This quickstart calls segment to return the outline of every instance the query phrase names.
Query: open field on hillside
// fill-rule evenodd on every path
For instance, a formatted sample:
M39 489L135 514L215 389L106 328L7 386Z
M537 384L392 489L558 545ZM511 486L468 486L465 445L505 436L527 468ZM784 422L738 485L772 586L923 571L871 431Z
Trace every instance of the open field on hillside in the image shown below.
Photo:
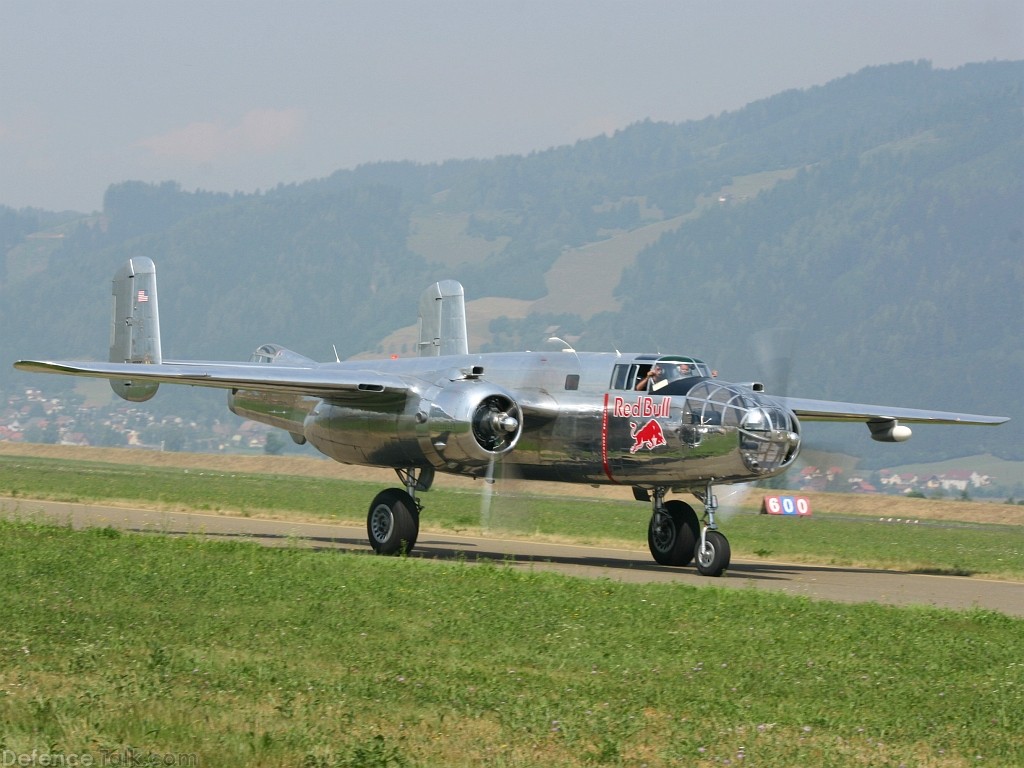
M0 718L5 754L57 758L88 755L96 764L302 766L710 766L719 765L916 766L1021 765L1024 758L1024 621L982 611L957 612L827 603L754 591L581 580L490 565L365 556L181 538L1 522L0 548L6 567L0 590L4 629L0 642Z

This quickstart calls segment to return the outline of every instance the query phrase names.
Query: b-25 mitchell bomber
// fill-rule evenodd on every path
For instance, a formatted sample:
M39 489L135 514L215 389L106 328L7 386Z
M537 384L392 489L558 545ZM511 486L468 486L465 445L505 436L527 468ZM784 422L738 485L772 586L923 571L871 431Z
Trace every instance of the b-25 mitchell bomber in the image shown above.
M801 447L801 420L856 421L865 423L876 441L901 442L912 436L908 423L997 425L1007 418L926 410L770 396L759 383L725 383L702 360L690 356L564 351L473 354L469 352L462 285L452 280L435 283L421 295L417 358L320 363L274 344L261 345L246 363L165 360L161 350L155 266L149 258L134 258L117 271L113 281L114 317L108 363L21 360L14 364L19 370L107 378L116 394L135 403L151 399L161 383L228 389L228 406L235 414L287 431L297 444L307 443L340 463L394 468L402 486L381 491L368 506L367 531L371 547L379 554L407 553L416 545L422 504L417 494L429 490L438 472L492 480L496 461L510 466L523 479L626 486L652 509L647 538L652 557L661 565L686 566L695 560L700 573L718 577L729 567L730 546L717 524L715 486L758 480L778 475L794 464ZM690 493L703 504L702 518L682 499L665 499L669 493Z

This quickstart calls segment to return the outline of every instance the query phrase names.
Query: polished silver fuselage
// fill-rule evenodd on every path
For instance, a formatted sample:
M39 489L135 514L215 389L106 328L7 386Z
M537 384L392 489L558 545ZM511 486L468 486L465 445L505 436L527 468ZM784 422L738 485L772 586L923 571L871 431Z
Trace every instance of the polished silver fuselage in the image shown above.
M484 476L498 459L526 479L684 489L703 488L708 482L737 482L779 474L792 464L799 450L799 427L793 414L749 385L726 384L704 374L672 381L654 392L634 389L639 372L655 364L656 356L566 351L477 354L388 360L387 373L404 384L404 391L389 391L387 387L327 397L238 389L230 391L229 405L236 414L287 430L299 442L306 441L338 462ZM506 404L522 422L521 433L500 449L480 451L474 440L473 409L485 399ZM318 365L322 374L379 370L379 361L350 361ZM708 374L707 366L698 366L692 373Z

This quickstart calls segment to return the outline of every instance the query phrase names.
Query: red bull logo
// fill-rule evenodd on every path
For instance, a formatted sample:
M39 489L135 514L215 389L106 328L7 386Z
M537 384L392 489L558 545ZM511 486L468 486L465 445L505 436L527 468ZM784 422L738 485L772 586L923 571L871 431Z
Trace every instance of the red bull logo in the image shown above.
M614 398L613 417L652 418L666 418L671 416L671 396L666 396L656 398L649 396L641 396L632 401L628 401L620 396Z
M652 450L657 447L666 445L667 443L662 426L656 419L652 419L638 429L636 422L630 422L630 432L634 442L629 452L633 454L640 450Z

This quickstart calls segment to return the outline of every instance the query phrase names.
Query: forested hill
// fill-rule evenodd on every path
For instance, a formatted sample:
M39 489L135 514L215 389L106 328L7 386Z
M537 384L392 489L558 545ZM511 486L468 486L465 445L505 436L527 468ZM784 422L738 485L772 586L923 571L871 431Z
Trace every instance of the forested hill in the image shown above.
M941 71L923 62L875 67L812 89L786 92L734 112L681 124L641 122L614 134L532 154L437 164L382 163L256 194L188 193L172 182L154 186L130 181L109 188L100 215L1 210L0 356L105 356L109 332L109 278L127 256L146 255L158 264L164 350L168 357L245 359L256 344L273 340L321 360L368 351L406 353L401 336L388 335L414 322L419 291L436 278L459 278L481 312L498 318L470 340L479 349L535 348L554 331L581 349L679 351L705 357L731 380L761 379L792 394L1009 415L1016 421L998 429L920 428L909 446L878 446L847 426L853 447L916 459L991 451L1007 458L1024 458L1024 410L1016 385L1024 379L1024 62L994 62ZM15 373L0 366L0 390L16 386ZM58 388L61 380L35 377L33 383Z

